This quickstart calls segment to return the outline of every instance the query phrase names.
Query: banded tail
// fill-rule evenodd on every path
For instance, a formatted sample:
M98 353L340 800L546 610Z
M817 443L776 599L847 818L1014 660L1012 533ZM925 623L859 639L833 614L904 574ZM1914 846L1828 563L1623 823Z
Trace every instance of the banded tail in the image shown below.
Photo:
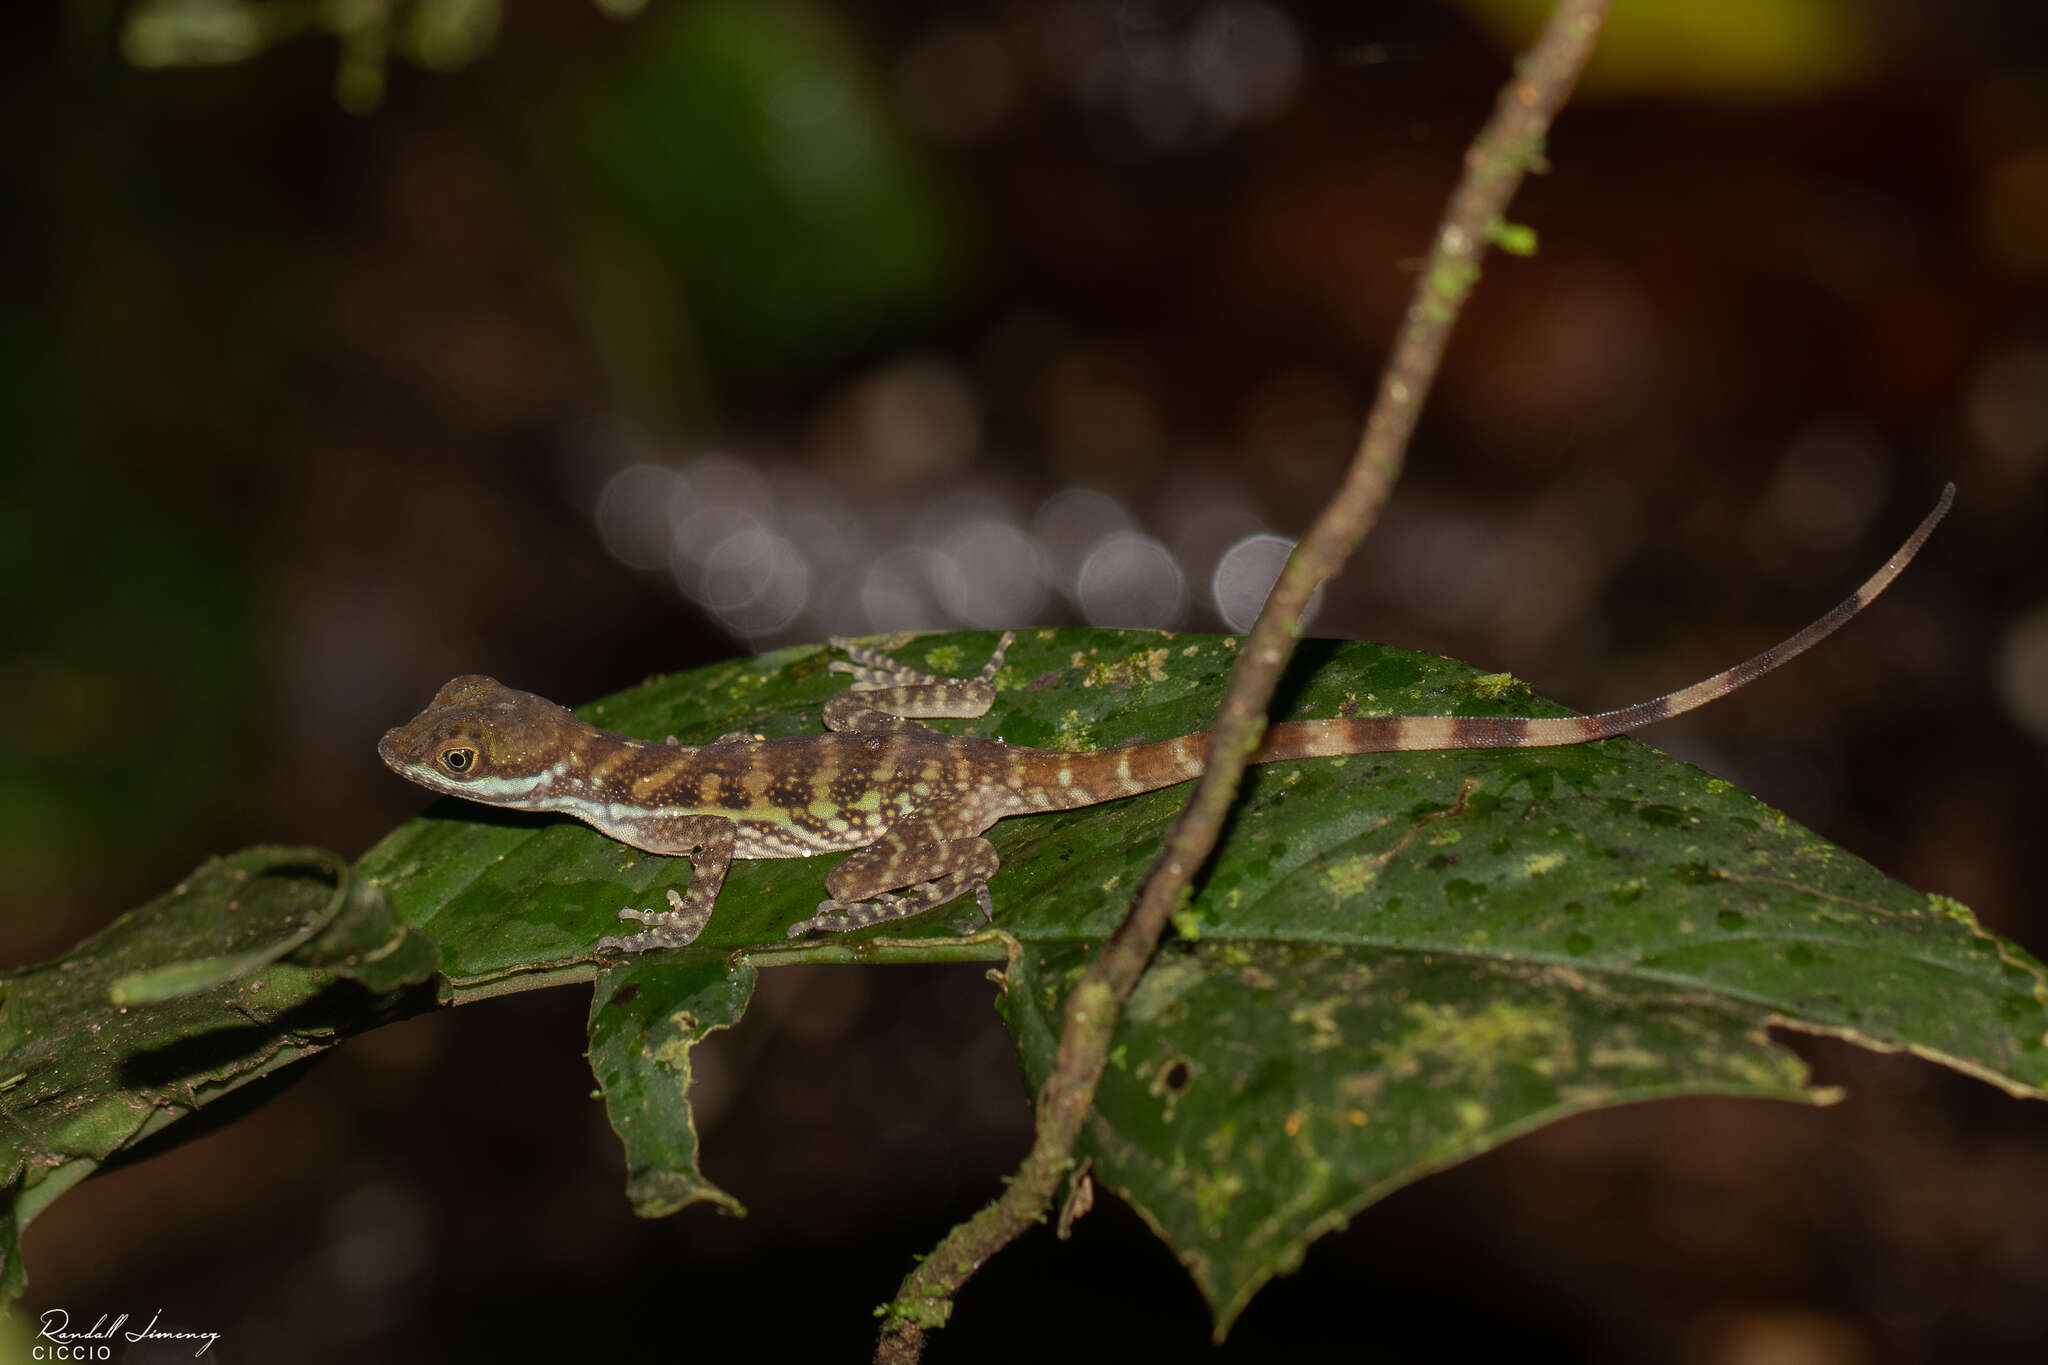
M1952 505L1955 487L1946 484L1937 503L1900 548L1847 599L1793 636L1733 667L1664 696L1590 716L1545 718L1392 716L1277 723L1269 727L1252 763L1381 752L1562 746L1622 735L1706 704L1775 669L1827 638L1878 597L1913 559ZM1209 735L1197 734L1131 748L1065 756L1072 776L1050 795L1061 809L1114 799L1190 780L1202 773Z

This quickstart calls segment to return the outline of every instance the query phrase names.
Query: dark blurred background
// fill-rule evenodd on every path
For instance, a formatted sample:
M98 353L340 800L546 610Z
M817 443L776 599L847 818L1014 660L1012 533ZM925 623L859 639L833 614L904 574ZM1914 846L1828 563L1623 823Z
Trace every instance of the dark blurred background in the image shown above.
M1118 0L1008 3L78 0L7 9L0 329L0 962L47 958L216 852L267 839L359 852L424 801L375 762L372 742L455 672L484 671L566 702L764 646L878 629L1073 622L1235 629L1341 471L1440 203L1540 4ZM2048 686L2048 9L2031 0L1626 0L1513 216L1541 234L1535 260L1494 257L1461 327L1389 513L1313 628L1466 657L1590 711L1685 684L1790 632L1846 594L1954 478L1956 512L1878 608L1793 668L1649 736L2034 949L2048 950L2042 789ZM238 1124L66 1194L28 1232L29 1310L150 1313L223 1334L216 1360L667 1359L708 1349L855 1359L910 1258L994 1192L1028 1136L1026 1099L978 969L772 971L743 1026L704 1048L696 1096L707 1172L755 1211L636 1223L581 1053L585 990L547 991L410 1022L352 1042ZM1221 1356L1435 1360L1468 1349L1539 1359L1761 1365L2040 1359L2048 1340L2048 1109L1922 1063L1793 1038L1822 1081L1852 1088L1831 1110L1705 1099L1635 1107L1561 1123L1378 1204L1256 1301ZM1065 1246L1037 1233L972 1283L933 1360L1204 1358L1207 1319L1173 1260L1112 1199Z

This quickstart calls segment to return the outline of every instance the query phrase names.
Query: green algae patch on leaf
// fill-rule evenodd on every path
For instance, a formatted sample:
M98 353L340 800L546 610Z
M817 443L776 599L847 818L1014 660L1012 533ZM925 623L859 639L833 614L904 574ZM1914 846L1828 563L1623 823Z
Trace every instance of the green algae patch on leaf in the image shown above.
M636 1213L644 1217L665 1216L697 1202L709 1202L731 1215L745 1212L738 1201L703 1177L697 1163L698 1142L688 1096L693 1048L709 1033L737 1024L750 998L757 972L750 964L710 954L658 956L611 965L600 972L590 1009L588 1057L602 1092L609 1120L625 1147L628 1167L627 1195Z
M317 849L257 848L203 864L168 894L130 912L55 961L0 974L0 1117L0 1181L8 1188L0 1292L17 1294L26 1280L18 1253L18 1231L61 1191L197 1110L331 1046L338 1038L432 1005L435 979L433 941L397 921L374 889L359 883L343 860Z

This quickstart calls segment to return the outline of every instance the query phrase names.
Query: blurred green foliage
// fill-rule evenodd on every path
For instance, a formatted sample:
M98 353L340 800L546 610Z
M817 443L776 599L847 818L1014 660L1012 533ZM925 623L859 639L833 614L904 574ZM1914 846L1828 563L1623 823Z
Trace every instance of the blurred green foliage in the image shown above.
M500 0L250 0L141 0L126 14L121 41L123 53L134 65L143 68L234 63L248 59L276 44L311 34L332 35L340 44L335 93L343 107L362 113L378 107L385 93L388 58L396 54L430 69L448 71L467 65L496 38L501 16ZM640 6L613 1L599 6L612 13L631 13Z
M809 5L715 1L672 8L651 19L627 61L591 87L576 117L564 126L558 166L577 176L588 195L568 199L583 231L582 261L617 368L631 385L644 374L654 383L633 396L644 410L668 407L678 357L694 356L707 378L742 383L794 379L927 321L953 300L966 277L969 251L959 209L936 171L895 123L858 47L825 14ZM650 357L619 354L651 326L665 343Z
M274 260L259 240L223 238L173 207L195 191L222 205L247 205L232 183L214 180L195 190L109 123L83 116L55 131L65 153L29 191L47 217L21 248L33 282L14 292L7 325L0 328L0 446L15 456L0 462L0 578L9 588L0 664L0 705L13 720L0 733L0 852L10 900L46 918L96 896L138 894L158 875L151 864L187 862L191 848L240 810L234 780L257 737L250 728L257 682L251 627L251 528L237 526L218 482L255 433L295 332L276 304ZM231 271L237 287L218 291L209 282Z
M252 686L247 587L236 542L200 517L165 516L162 494L82 450L72 457L8 463L0 475L0 541L4 541L8 580L28 590L10 602L7 647L0 659L0 702L14 718L0 739L0 857L19 908L129 890L139 867L188 855L195 838L239 808L232 782L246 755ZM82 528L117 527L119 534L81 543ZM11 432L0 443L25 448Z
M915 143L904 136L858 46L824 8L799 1L709 0L648 14L622 61L590 81L578 108L566 114L551 100L507 111L530 144L555 146L554 172L563 181L550 203L576 252L585 306L598 315L597 343L626 388L653 413L699 413L719 378L748 381L802 373L841 359L881 329L920 325L958 292L969 256L960 209ZM124 14L120 48L133 66L154 68L242 62L290 39L326 34L340 43L334 98L348 111L370 113L384 101L393 56L444 73L470 64L500 36L500 0L141 0ZM598 9L621 19L641 14L646 0L593 0Z

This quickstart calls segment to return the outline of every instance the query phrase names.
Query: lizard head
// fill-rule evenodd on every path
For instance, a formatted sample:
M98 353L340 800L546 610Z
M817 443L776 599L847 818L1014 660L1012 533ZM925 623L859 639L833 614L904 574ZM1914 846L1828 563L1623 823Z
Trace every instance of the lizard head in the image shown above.
M563 708L536 695L511 689L483 675L464 675L445 684L419 716L387 732L378 744L379 755L395 772L431 790L492 804L523 806L542 796L565 772L562 761L573 748L573 740L591 729Z

